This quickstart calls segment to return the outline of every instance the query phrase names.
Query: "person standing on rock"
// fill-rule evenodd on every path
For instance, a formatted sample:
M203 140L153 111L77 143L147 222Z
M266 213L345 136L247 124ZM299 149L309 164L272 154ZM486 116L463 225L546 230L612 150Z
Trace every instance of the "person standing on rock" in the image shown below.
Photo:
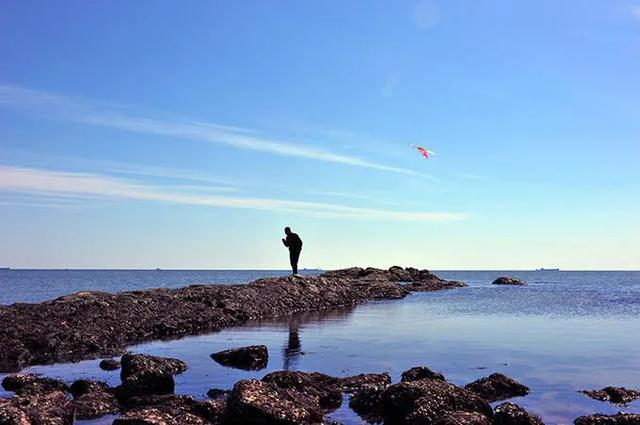
M293 274L296 275L298 274L298 262L303 243L299 236L295 233L293 233L289 227L285 227L284 231L286 235L286 237L282 239L283 244L289 249L290 258L290 262L292 269Z

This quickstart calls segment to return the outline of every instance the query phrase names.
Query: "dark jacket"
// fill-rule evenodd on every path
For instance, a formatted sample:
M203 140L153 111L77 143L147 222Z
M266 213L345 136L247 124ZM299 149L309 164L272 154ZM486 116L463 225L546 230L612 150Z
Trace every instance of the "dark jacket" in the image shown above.
M283 244L288 247L290 251L294 251L298 252L301 251L303 243L299 236L295 233L289 233L291 234L287 235L285 239L283 239Z

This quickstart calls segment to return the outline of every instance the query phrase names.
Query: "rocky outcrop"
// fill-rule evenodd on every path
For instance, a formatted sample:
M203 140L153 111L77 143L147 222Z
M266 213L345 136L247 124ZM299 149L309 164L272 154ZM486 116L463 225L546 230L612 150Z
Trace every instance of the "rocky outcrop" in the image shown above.
M409 291L396 281L399 272L382 271L375 269L365 272L339 271L326 273L318 277L288 277L261 279L246 285L194 285L178 289L155 289L114 294L98 292L81 292L38 304L18 303L0 308L0 372L16 371L29 365L71 361L122 354L127 346L149 340L167 338L212 331L241 324L253 319L268 319L303 311L357 304L371 300L403 298ZM420 277L420 272L409 271L410 275Z
M27 395L20 395L8 400L4 400L0 399L0 424L32 425L72 425L74 418L74 410L65 392L57 390L54 390L36 394L32 393Z
M122 381L136 378L141 375L148 374L162 374L177 375L189 369L186 363L178 359L161 357L142 354L127 354L122 356L121 361L122 368L120 374Z
M465 412L481 414L491 419L494 413L488 403L472 392L444 381L431 379L424 379L415 381L403 382L392 385L382 394L382 405L385 421L396 424L408 424L433 423L454 412Z
M497 406L494 411L494 425L545 425L538 416L528 412L521 407L515 404L507 402L508 403L503 403Z
M619 413L615 415L594 414L594 415L578 417L574 422L575 425L640 425L640 414L632 413Z
M381 374L362 374L340 379L340 387L350 395L349 406L352 409L366 421L376 423L382 421L383 415L381 404L382 395L391 383L391 377L386 373Z
M520 279L514 277L510 277L502 276L503 277L499 277L492 282L493 285L511 285L522 286L526 285L526 282Z
M168 396L149 398L145 399L143 403L127 411L113 422L114 425L212 425L221 424L225 408L225 402L221 400L217 400L199 401L187 396L179 396L172 395Z
M459 411L460 412L455 412L444 415L443 417L435 422L434 425L491 425L492 423L486 416L480 413L475 413Z
M54 379L48 378L35 374L14 374L4 378L2 382L2 386L5 390L14 392L17 395L26 395L44 393L54 391L59 391L66 392L68 388L64 382Z
M115 414L120 411L120 407L113 390L106 383L89 380L76 380L70 387L70 391L74 398L72 405L77 419L92 419L109 414Z
M223 366L236 368L246 370L260 370L266 368L268 361L268 348L264 345L256 345L226 350L211 354L211 358Z
M275 384L280 389L291 391L300 395L300 399L304 399L313 406L321 410L331 410L340 406L342 402L342 393L339 379L317 372L278 371L270 373L263 377L262 381Z
M598 390L582 390L580 392L594 399L602 401L607 401L616 404L624 405L632 401L640 398L640 391L621 387L615 387L609 386Z
M424 366L420 366L418 367L414 367L408 370L403 372L401 376L401 382L407 382L419 380L424 379L433 379L438 380L445 381L445 377L440 373L435 372Z
M114 359L103 359L99 364L100 369L107 371L113 371L119 369L121 366L120 362Z
M499 373L494 373L486 377L482 378L466 385L464 388L477 394L488 402L493 402L519 396L526 396L529 392L529 388L526 386L521 384L509 377Z

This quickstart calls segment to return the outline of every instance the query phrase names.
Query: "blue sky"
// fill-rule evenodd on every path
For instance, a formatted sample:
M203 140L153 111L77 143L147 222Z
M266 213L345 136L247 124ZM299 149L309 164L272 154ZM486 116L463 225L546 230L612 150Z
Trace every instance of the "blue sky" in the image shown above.
M508 1L424 0L388 2L210 1L172 2L3 1L0 7L0 264L13 267L230 268L287 268L288 257L279 240L284 226L289 224L306 242L300 266L318 267L410 265L435 269L475 269L557 267L569 269L639 269L640 257L640 0ZM422 144L438 154L425 161L408 144Z

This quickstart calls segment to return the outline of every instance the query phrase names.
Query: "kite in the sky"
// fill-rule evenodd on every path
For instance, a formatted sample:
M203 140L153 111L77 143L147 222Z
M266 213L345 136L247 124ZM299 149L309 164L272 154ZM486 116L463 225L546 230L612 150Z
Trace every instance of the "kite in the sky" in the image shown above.
M415 145L410 145L413 147L424 157L427 159L429 159L431 155L436 155L436 153L427 149L427 148L421 146Z

